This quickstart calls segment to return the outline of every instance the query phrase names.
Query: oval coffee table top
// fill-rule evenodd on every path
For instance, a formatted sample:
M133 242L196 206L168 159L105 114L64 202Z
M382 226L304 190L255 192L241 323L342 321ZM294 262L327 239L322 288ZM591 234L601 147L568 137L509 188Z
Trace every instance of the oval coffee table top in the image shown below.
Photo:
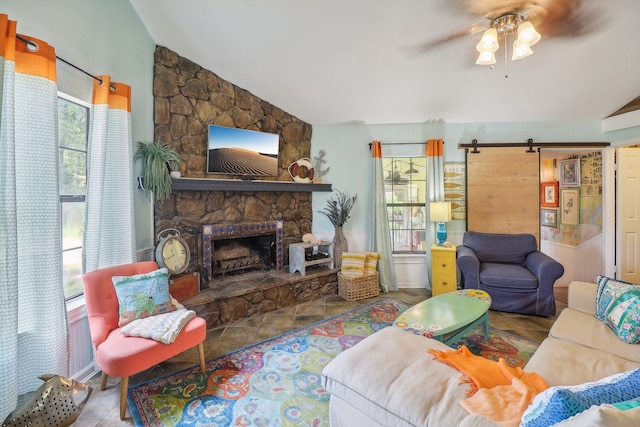
M438 337L462 328L472 323L487 312L491 304L491 298L487 292L476 289L464 289L438 295L415 305L399 315L394 322L394 326L421 335L429 337Z

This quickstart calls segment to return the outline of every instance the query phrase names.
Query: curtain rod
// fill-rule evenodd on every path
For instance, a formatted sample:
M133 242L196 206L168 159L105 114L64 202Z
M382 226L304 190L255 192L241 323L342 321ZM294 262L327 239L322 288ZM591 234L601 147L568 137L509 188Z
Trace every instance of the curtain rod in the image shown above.
M473 139L471 143L459 143L457 148L473 148L472 153L478 153L478 147L488 147L492 148L497 147L529 147L529 152L533 152L533 147L548 148L554 147L559 148L601 148L610 146L610 142L535 142L530 138L525 142L515 142L511 143L507 142L503 143L498 142L494 143L485 143L479 144L477 139Z
M423 142L408 142L404 143L400 142L388 142L386 143L380 142L381 145L427 145L427 142L425 141ZM369 147L369 148L371 151L372 143L368 143ZM445 143L443 140L443 144Z
M62 58L56 55L56 59L72 67L90 77L98 81L102 84L104 80L90 73ZM25 43L29 48L29 50L37 51L39 47L36 43L16 33L16 38L21 41ZM113 90L118 90L114 85L110 84L110 88Z

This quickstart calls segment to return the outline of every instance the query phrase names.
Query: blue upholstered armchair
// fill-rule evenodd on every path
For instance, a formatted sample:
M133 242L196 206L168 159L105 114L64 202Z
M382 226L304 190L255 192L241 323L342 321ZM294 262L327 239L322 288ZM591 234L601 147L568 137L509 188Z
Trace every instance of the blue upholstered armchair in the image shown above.
M457 246L457 265L461 272L463 288L481 289L489 293L492 299L491 309L501 311L548 316L556 315L556 310L553 289L554 282L563 275L564 269L562 265L537 249L536 237L530 234L497 234L466 231L463 238L463 245Z

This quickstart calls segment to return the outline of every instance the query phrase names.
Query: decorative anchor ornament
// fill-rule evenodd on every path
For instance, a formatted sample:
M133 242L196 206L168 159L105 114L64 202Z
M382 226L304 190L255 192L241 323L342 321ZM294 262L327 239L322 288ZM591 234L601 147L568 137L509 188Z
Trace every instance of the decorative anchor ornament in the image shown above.
M313 157L315 163L314 167L316 175L316 179L318 179L325 175L330 169L331 168L327 168L324 170L322 170L323 164L327 162L324 159L326 153L324 150L320 150L318 154L318 156Z

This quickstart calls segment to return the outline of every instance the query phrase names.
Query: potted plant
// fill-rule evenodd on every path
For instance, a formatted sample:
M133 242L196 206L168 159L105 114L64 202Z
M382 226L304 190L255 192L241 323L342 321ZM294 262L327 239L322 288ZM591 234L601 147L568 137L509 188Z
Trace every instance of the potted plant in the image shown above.
M174 149L164 142L157 141L155 142L138 142L138 148L134 158L135 160L142 159L143 190L157 201L162 201L167 199L171 193L171 181L170 170L178 170L179 155Z
M341 264L341 254L344 252L348 252L348 243L343 232L343 226L349 217L350 212L357 198L357 194L352 197L347 197L346 194L337 189L336 188L337 197L332 197L327 200L327 207L322 211L317 211L325 215L326 215L335 228L334 241L334 264L336 268L340 268Z

